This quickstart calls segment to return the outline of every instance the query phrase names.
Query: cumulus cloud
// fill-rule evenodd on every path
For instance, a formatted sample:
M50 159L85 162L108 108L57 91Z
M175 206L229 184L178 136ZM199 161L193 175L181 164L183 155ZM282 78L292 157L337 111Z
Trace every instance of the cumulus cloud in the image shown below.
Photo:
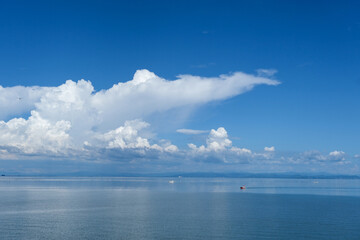
M231 141L228 137L228 134L224 127L220 127L216 130L212 128L206 140L206 145L197 146L193 143L187 144L190 149L191 156L195 159L206 161L226 163L230 164L243 163L250 163L263 166L268 165L273 165L275 164L279 166L291 165L316 164L343 164L348 163L346 157L346 153L342 151L333 151L327 154L323 154L318 151L308 151L300 153L275 153L275 146L263 148L265 152L256 152L249 149L235 146L233 146Z
M274 152L275 151L275 147L273 146L271 147L266 147L265 146L264 151L269 152Z
M188 146L192 149L200 152L211 151L221 151L226 149L226 148L231 146L232 144L231 140L228 139L228 135L226 129L220 126L217 130L213 129L210 132L208 137L206 141L207 145L207 146L202 145L198 147L197 146L193 144L189 144Z
M0 120L6 120L11 117L15 117L25 113L29 113L34 108L34 104L39 101L44 94L52 88L45 87L39 87L35 86L31 87L17 86L13 87L9 87L3 88L5 87L0 86Z
M28 154L40 152L47 153L59 153L70 146L70 137L68 132L71 127L71 123L69 121L61 120L55 122L51 122L48 120L41 117L38 112L32 111L30 117L26 120L22 118L15 118L7 122L0 121L0 146L14 147Z
M206 145L197 146L191 143L187 145L191 150L191 152L195 158L200 159L210 160L213 162L219 161L217 162L231 163L248 162L248 160L254 156L251 150L244 148L233 147L232 142L228 137L227 132L224 127L219 127L217 130L213 129L210 132L206 140Z
M159 141L159 144L150 144L149 140L142 134L142 130L149 127L150 124L141 120L137 119L136 120L126 121L124 125L117 128L117 129L109 131L103 134L99 134L95 136L92 143L88 141L83 143L87 146L98 146L110 149L122 149L120 150L129 149L142 149L164 151L171 152L175 152L179 149L169 141L163 140Z
M170 145L164 148L164 150L168 152L177 152L179 150L177 146L173 145Z
M118 83L109 89L96 92L90 81L81 80L77 82L70 80L57 87L0 87L0 118L1 122L0 129L1 133L0 142L1 147L14 147L26 153L54 152L55 153L66 152L66 149L81 149L84 145L88 147L98 143L100 148L106 143L106 148L151 148L165 151L174 152L178 150L175 145L163 146L150 143L147 137L139 136L138 133L150 125L142 121L132 119L143 119L155 113L163 112L180 107L195 106L218 100L226 99L251 90L254 86L262 84L269 85L278 85L278 81L239 72L212 78L188 75L179 75L176 80L166 80L145 69L136 71L132 80ZM224 142L219 145L214 134L214 141L210 140L209 145L213 149L225 147L229 143ZM26 115L30 117L26 119L21 117Z
M162 112L179 107L203 104L212 101L225 99L245 92L250 90L255 86L260 84L273 85L279 84L279 82L265 78L257 77L239 72L229 75L223 75L213 78L207 78L189 75L180 75L175 81L169 81L159 77L153 73L146 70L138 70L135 74L133 80L125 83L120 83L107 90L96 93L93 98L92 105L97 109L101 109L102 113L102 127L114 127L112 118L121 121L138 118L143 118L156 112ZM119 111L114 111L115 106Z
M302 164L305 163L309 164L310 163L329 163L331 162L336 163L345 162L346 160L346 153L342 151L338 151L336 150L326 154L324 154L318 151L307 151L299 154L295 154L286 158L289 162Z
M228 139L228 135L227 132L224 127L220 127L216 130L212 129L210 132L210 133L206 142L207 142L207 149L215 151L223 150L232 145L232 141Z
M345 159L345 154L346 156L345 152L341 151L339 151L335 150L335 151L329 153L329 159L333 160L334 161L344 161Z
M106 143L106 148L119 148L123 149L128 148L149 148L151 147L147 138L139 136L138 132L144 128L148 127L149 124L140 120L134 120L132 121L126 121L124 125L125 126L121 126L114 130L105 133L98 136L98 139Z
M144 164L155 161L157 166L166 165L177 165L209 162L215 164L219 163L231 166L250 164L259 167L277 164L282 166L295 165L306 165L343 164L348 163L347 154L339 149L325 154L315 151L289 154L276 151L274 146L264 148L264 151L257 152L244 147L234 146L225 128L221 127L209 131L189 129L177 129L177 133L188 134L200 134L209 133L206 140L200 147L190 142L188 148L182 149L173 144L169 140L157 139L151 128L152 115L182 108L191 108L213 101L223 100L243 93L252 89L257 85L276 85L280 82L270 79L277 71L273 69L257 69L257 76L239 72L215 77L204 77L188 75L180 75L174 80L166 80L147 70L138 70L131 81L117 83L113 87L96 92L90 81L81 80L76 82L69 80L57 87L27 87L23 86L9 87L0 87L0 159L7 160L38 156L54 156L65 159L80 159L104 161L121 161L133 164ZM354 159L360 157L355 154Z
M207 133L210 131L205 130L201 130L185 129L177 129L176 132L189 135L193 135Z
M156 134L151 132L151 115L181 108L191 108L213 101L223 100L243 93L260 84L276 85L280 82L270 79L277 71L273 69L259 69L256 76L238 72L211 78L188 75L180 75L174 80L166 80L147 70L138 70L131 81L117 83L113 87L96 92L91 82L83 80L76 82L69 80L57 87L26 87L22 86L10 87L0 87L0 160L43 158L47 159L51 156L64 159L78 159L103 162L109 161L134 164L138 167L165 166L187 166L191 171L196 165L200 171L208 163L214 164L216 170L221 166L229 166L229 170L235 170L237 166L251 166L258 169L277 166L293 170L290 166L320 166L345 164L349 162L348 155L339 149L325 154L317 151L311 151L300 153L283 153L276 151L274 146L264 148L264 151L257 152L244 147L234 146L224 126L211 130L177 129L178 134L208 134L206 141L200 147L190 142L188 148L182 149L173 144L169 140L157 139ZM352 159L359 159L358 154Z

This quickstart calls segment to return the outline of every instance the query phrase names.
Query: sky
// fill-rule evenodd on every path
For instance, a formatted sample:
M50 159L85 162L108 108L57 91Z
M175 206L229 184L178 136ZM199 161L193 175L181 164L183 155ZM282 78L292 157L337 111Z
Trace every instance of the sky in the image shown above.
M0 16L0 172L6 174L105 174L187 172L320 173L360 175L360 14L360 3L356 1L99 1L14 1L2 1Z

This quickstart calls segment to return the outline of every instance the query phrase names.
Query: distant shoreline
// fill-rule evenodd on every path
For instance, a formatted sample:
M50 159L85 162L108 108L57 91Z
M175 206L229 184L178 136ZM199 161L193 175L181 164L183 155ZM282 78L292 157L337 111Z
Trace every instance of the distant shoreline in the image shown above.
M197 172L191 173L147 173L143 174L139 173L129 173L107 174L106 175L86 173L74 173L52 174L39 174L35 175L31 174L9 173L1 176L2 178L7 177L163 177L176 178L180 177L193 178L266 178L289 179L360 179L360 176L356 175L349 175L311 174L313 175L302 173L219 173Z

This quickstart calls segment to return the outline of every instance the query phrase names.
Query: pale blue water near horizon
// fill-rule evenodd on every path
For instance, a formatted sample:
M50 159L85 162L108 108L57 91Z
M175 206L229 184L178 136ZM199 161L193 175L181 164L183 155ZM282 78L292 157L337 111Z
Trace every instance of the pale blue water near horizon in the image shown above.
M282 179L240 178L161 178L84 177L0 177L0 239L246 239L360 239L360 179ZM240 186L247 185L247 190L240 190Z

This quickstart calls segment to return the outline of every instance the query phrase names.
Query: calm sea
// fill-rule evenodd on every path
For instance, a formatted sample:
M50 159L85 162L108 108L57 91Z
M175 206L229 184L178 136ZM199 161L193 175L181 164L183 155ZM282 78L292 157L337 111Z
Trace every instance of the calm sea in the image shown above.
M332 239L360 239L360 180L271 179L195 178L42 178L0 177L0 239L208 239ZM246 185L246 190L240 190L241 185Z

